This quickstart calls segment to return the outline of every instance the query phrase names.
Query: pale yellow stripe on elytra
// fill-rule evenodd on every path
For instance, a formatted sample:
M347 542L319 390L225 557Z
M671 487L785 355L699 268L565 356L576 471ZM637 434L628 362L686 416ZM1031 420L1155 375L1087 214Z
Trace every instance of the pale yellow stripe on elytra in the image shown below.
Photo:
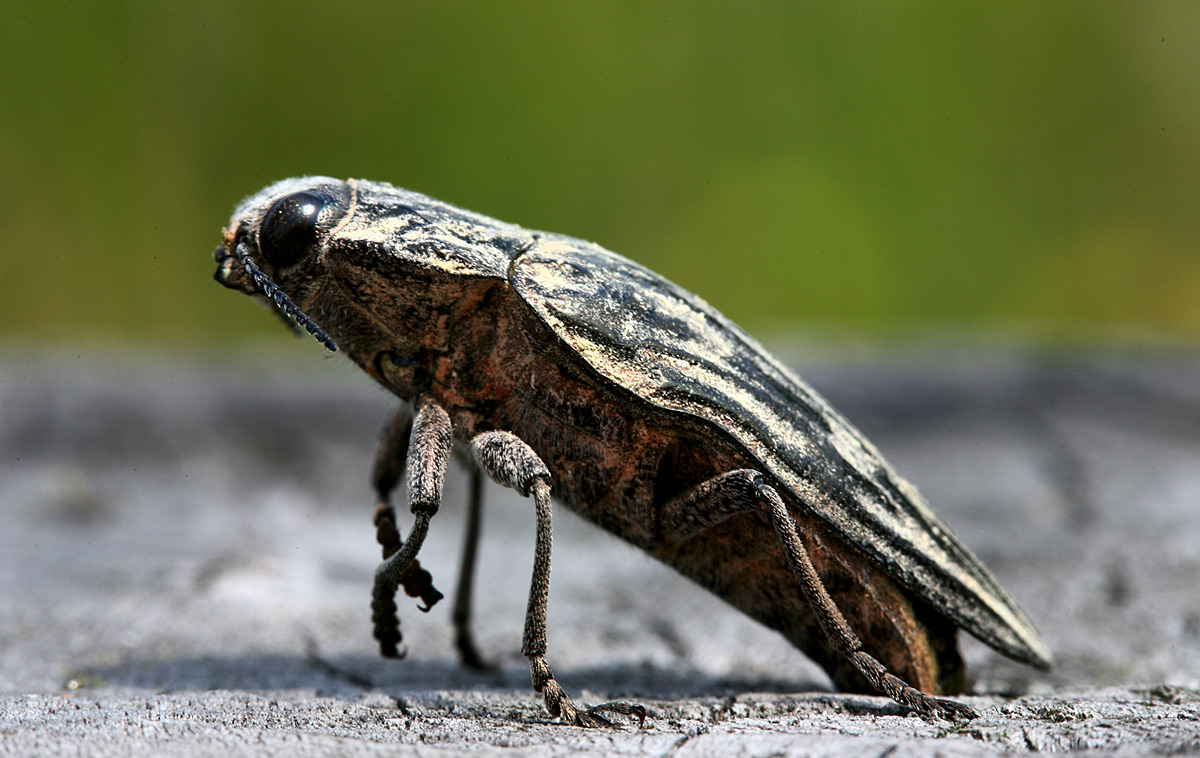
M694 295L649 288L645 291L628 293L648 311L677 319L684 324L680 344L704 349L702 354L717 366L733 364L724 358L751 355L759 370L792 390L830 424L830 442L848 464L878 485L888 478L909 500L918 520L904 527L909 518L895 513L888 503L858 496L858 506L888 528L895 538L910 545L909 551L931 559L1008 625L1018 638L1036 650L1042 649L1032 628L1008 607L1004 593L984 586L955 560L938 541L946 534L915 488L896 474L883 460L877 449L801 380L769 354L758 343ZM694 409L664 393L655 392L667 385L663 374L704 372L704 380L717 394L730 398L730 405L758 418L776 433L776 439L801 455L819 454L810 440L788 420L755 397L755 388L674 355L645 351L644 344L655 341L655 327L637 321L632 314L604 313L604 327L635 351L633 357L589 340L586 334L571 330L550 304L559 293L573 293L566 311L571 312L580 299L587 300L586 283L580 280L577 268L562 261L524 259L523 264L538 287L523 293L532 306L579 352L582 358L614 382L659 406L694 413ZM827 495L815 483L800 476L769 442L758 437L730 408L707 408L702 415L712 417L807 506L830 514L846 537L859 545L875 544L876 538L864 525L827 501ZM546 244L537 253L569 259L578 255L578 241L574 245ZM936 577L924 577L919 564L910 564L917 582L936 587ZM620 256L602 251L617 263L626 263L635 270L645 270ZM660 340L667 331L660 328L657 335Z
M859 506L881 523L890 524L893 533L913 546L917 552L931 557L992 608L994 612L1015 628L1022 628L1019 620L969 573L960 570L931 532L941 536L936 519L915 488L896 474L884 461L876 449L814 393L808 393L808 400L823 411L831 427L830 441L848 464L872 480L887 477L898 484L910 498L913 507L925 516L930 532L900 528L893 512L884 502L858 497ZM755 417L764 420L769 428L780 430L779 442L805 456L820 456L820 451L784 417L745 388L713 371L704 377L707 384ZM804 481L792 474L790 469L773 450L734 418L725 426L759 460L775 464L770 468L796 492L804 490ZM702 344L728 354L733 354L733 339L728 331L709 328ZM687 361L668 355L659 355L659 360L684 373L691 367ZM773 366L799 386L804 386L783 367L770 360ZM841 523L842 530L854 533L863 531L857 523Z

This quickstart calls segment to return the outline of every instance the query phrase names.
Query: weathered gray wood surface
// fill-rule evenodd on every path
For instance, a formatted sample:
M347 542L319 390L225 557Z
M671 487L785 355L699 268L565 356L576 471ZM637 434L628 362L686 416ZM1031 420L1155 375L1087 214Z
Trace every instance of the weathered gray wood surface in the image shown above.
M559 511L550 612L550 659L566 689L588 703L617 697L638 699L652 710L647 726L588 732L553 724L531 692L519 646L533 542L532 506L508 492L489 487L476 609L478 642L500 670L483 675L458 668L449 634L449 600L425 615L401 601L407 660L382 661L370 637L368 588L376 557L367 480L375 433L392 401L340 360L322 362L309 350L236 361L227 356L0 352L0 751L20 755L508 755L967 755L1048 750L1200 754L1200 354L1166 350L1051 354L963 347L822 359L800 350L783 356L869 436L998 576L1038 624L1059 662L1046 674L1003 660L978 643L965 641L980 720L958 726L906 717L885 699L831 694L821 672L780 639L614 539ZM444 593L454 590L464 491L462 478L454 476L421 558Z

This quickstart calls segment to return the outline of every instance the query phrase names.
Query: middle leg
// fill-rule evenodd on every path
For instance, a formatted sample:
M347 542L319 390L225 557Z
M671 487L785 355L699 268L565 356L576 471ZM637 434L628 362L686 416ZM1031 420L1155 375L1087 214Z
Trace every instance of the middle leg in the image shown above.
M592 727L612 724L602 713L614 713L636 716L643 723L647 712L643 706L623 701L614 701L584 709L578 708L565 693L554 677L546 658L547 643L546 623L552 547L551 506L548 468L527 444L511 433L494 431L481 433L472 440L472 451L479 467L501 485L515 489L526 497L533 497L537 515L535 557L525 624L522 652L529 660L534 691L543 693L547 711L571 724Z
M482 519L482 496L483 478L479 469L473 467L470 473L470 492L467 509L463 550L458 583L455 592L452 621L455 632L455 643L462 662L466 667L482 671L492 668L478 652L471 629L471 604L477 553Z

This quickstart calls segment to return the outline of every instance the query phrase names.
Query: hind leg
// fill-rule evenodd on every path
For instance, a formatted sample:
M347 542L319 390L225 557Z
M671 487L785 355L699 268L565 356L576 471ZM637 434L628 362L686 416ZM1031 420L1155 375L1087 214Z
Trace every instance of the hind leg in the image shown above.
M661 526L666 535L685 540L738 514L757 511L767 516L783 549L789 567L833 650L860 672L873 687L899 703L920 713L950 719L969 719L978 716L974 710L955 701L933 697L909 685L889 672L879 661L869 654L825 588L799 536L797 524L778 493L759 472L743 469L713 477L666 503L661 512Z

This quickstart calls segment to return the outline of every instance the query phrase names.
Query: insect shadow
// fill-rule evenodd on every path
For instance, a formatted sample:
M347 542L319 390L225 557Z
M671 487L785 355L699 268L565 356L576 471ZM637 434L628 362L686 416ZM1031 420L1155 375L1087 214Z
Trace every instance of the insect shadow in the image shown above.
M471 671L455 660L436 661L407 659L402 666L380 667L375 656L352 654L325 656L310 651L306 654L269 654L187 657L169 660L128 660L116 665L87 667L69 674L65 681L89 688L121 686L167 693L228 690L250 691L310 690L323 697L353 698L365 690L380 690L400 700L427 693L459 689L500 692L521 691L527 686L528 672L519 660L492 672ZM785 695L818 693L830 695L828 683L814 680L712 675L687 665L619 664L564 669L564 678L590 691L614 697L634 696L656 700L678 700L732 696L750 691Z

